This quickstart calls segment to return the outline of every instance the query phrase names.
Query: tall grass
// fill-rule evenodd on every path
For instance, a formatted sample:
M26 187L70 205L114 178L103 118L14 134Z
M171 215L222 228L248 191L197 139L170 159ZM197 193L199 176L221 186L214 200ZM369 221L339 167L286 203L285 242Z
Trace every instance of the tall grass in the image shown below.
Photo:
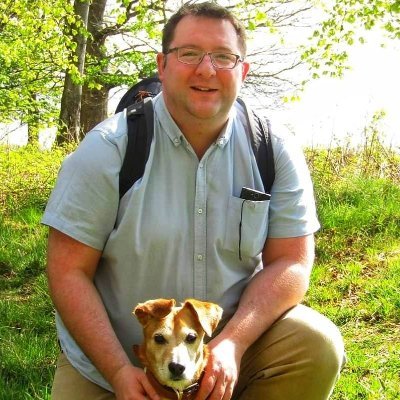
M50 152L42 152L31 146L11 150L5 147L0 148L0 266L0 400L37 399L48 399L50 383L54 370L54 362L57 352L57 344L54 326L54 312L48 295L45 275L46 229L39 222L62 159L66 153L63 149Z
M400 264L400 157L382 146L379 141L369 139L364 146L355 150L345 147L322 150L308 149L307 156L314 180L319 214L322 227L317 236L317 258L306 303L326 314L339 326L345 338L348 360L333 396L333 400L384 399L399 399L400 343L400 292L399 288ZM60 164L67 150L39 151L30 146L17 149L0 148L0 383L0 400L48 399L58 351L54 325L54 312L48 295L45 274L46 229L38 224Z
M308 150L307 154L315 186L318 211L322 227L316 238L317 257L306 302L332 319L340 328L344 336L348 360L332 398L338 400L366 399L371 400L400 399L400 184L400 156L393 151L384 147L375 134L361 147L356 150L349 147L332 148L328 150Z

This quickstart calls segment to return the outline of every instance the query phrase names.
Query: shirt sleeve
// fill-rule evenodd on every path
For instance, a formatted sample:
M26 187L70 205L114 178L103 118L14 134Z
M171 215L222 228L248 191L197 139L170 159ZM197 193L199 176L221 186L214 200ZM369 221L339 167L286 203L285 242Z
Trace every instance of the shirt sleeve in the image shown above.
M110 234L114 227L117 215L119 202L119 173L126 144L126 132L123 128L124 122L121 115L117 115L104 122L87 134L76 150L65 159L60 169L56 184L48 201L42 220L43 224L54 228L79 241L98 250L102 250Z
M271 139L273 145L275 165L275 179L271 195L268 236L274 238L297 237L311 234L317 231L320 226L317 218L313 187L308 167L303 153L300 146L293 136L281 137L273 135Z

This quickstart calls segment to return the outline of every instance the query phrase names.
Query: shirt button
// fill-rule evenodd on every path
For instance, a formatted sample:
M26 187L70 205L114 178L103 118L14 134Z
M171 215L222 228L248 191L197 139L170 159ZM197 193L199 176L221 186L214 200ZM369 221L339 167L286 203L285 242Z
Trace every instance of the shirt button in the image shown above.
M203 255L202 254L198 254L197 256L197 260L200 261L204 260L203 259Z
M202 214L203 213L203 209L201 208L199 208L198 211L199 214Z
M179 144L180 142L181 141L177 138L175 138L174 141L175 144Z

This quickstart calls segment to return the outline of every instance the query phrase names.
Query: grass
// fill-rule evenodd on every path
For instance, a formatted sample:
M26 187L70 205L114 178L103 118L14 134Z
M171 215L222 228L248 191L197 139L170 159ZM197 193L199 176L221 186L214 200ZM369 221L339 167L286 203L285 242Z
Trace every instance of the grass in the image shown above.
M318 209L322 227L317 236L317 256L310 289L305 302L324 313L340 327L345 339L348 360L333 394L332 400L387 400L400 399L400 284L400 162L398 156L384 149L369 146L354 152L348 149L308 150L307 155L315 184ZM51 382L58 350L54 325L54 311L46 289L45 266L46 230L39 222L60 163L65 151L40 152L30 146L19 149L0 148L0 382L0 400L49 399Z
M330 153L325 151L309 154L314 177L319 215L322 227L316 238L317 254L311 285L306 302L332 319L340 328L345 340L348 361L332 396L334 400L366 399L371 400L400 399L400 206L400 164L395 154L385 157L387 169L384 175L381 170L383 149L379 148L379 154L373 153L369 147L367 154L361 150L344 154L342 148Z

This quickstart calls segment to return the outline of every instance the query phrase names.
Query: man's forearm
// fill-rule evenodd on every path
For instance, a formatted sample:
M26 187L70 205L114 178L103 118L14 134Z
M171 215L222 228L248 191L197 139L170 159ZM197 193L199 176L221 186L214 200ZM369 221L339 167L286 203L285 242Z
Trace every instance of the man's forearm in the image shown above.
M110 384L112 384L114 377L119 370L125 366L131 364L129 359L119 342L112 328L102 302L92 281L81 272L75 271L66 277L63 277L61 282L50 282L50 287L53 301L65 325L80 347Z
M101 255L100 251L85 245L54 229L50 229L48 249L47 270L50 293L55 306L67 328L83 351L91 360L107 381L111 383L118 370L130 362L125 352L121 346L113 330L102 301L93 283L93 278Z
M234 342L238 352L242 354L287 310L301 302L308 288L309 278L314 256L314 246L312 236L299 239L300 247L288 255L284 253L279 256L280 252L272 248L270 254L263 257L265 268L255 275L242 294L237 311L224 328L219 336L219 340L228 339ZM290 247L290 241L286 244Z
M219 339L227 338L235 343L238 351L242 354L286 311L301 301L308 287L308 280L305 276L304 267L298 265L285 268L285 272L280 272L280 266L271 265L257 274L245 290L242 295L237 311L225 327L219 336ZM278 276L274 275L277 273L281 274Z

